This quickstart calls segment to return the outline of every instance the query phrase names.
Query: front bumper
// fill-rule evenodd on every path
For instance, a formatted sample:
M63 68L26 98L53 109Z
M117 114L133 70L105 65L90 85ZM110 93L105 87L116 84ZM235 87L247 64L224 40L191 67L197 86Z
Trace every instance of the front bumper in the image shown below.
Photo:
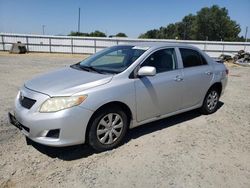
M36 100L36 104L29 109L24 108L19 102L18 95L16 101L15 100L14 119L10 114L9 117L11 124L16 124L23 134L32 140L38 143L45 145L58 147L74 145L78 144L85 143L85 137L87 125L90 118L93 112L78 106L56 112L52 113L41 113L38 111L39 107L48 97L47 95L32 91L26 88L22 88L22 92L24 96L32 98ZM56 137L48 133L55 130L59 131Z

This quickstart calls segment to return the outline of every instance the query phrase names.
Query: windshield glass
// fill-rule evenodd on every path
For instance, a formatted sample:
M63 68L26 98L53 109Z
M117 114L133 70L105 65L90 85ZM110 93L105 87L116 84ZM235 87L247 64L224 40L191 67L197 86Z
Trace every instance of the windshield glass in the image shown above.
M78 63L79 67L79 68L93 70L100 73L119 73L123 71L127 68L137 59L146 51L146 48L142 47L132 46L115 46L103 50Z

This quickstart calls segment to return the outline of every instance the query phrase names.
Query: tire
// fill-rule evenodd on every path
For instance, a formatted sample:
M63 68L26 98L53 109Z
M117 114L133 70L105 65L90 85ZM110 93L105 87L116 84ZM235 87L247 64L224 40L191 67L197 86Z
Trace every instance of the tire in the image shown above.
M201 108L201 112L206 115L211 114L217 111L218 107L218 105L220 94L216 88L211 88L207 93L203 102L203 104Z
M91 122L90 123L90 128L88 134L88 142L90 146L94 149L99 152L112 149L120 145L122 142L126 134L128 127L128 118L126 114L120 107L116 106L109 106L107 107L102 109L94 115Z

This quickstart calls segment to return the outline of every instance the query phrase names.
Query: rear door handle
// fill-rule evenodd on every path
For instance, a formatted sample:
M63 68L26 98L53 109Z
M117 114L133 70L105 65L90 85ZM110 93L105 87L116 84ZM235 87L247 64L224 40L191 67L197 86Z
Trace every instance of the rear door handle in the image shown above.
M210 75L213 73L211 71L207 71L206 73L205 71L205 74Z
M178 82L183 81L183 78L179 76L176 76L174 80Z

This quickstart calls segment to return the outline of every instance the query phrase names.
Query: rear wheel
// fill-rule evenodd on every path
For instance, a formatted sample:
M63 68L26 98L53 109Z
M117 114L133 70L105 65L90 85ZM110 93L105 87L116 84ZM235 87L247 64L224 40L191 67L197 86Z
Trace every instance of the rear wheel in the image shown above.
M89 130L89 145L93 148L98 151L103 151L115 148L117 146L121 143L127 131L128 125L128 118L126 114L122 109L117 106L110 106L112 107L105 108L101 110L94 115L93 120L90 126L91 126Z
M201 109L202 113L205 114L210 114L215 112L218 108L219 97L220 95L217 89L213 88L211 88L207 93L202 106Z

